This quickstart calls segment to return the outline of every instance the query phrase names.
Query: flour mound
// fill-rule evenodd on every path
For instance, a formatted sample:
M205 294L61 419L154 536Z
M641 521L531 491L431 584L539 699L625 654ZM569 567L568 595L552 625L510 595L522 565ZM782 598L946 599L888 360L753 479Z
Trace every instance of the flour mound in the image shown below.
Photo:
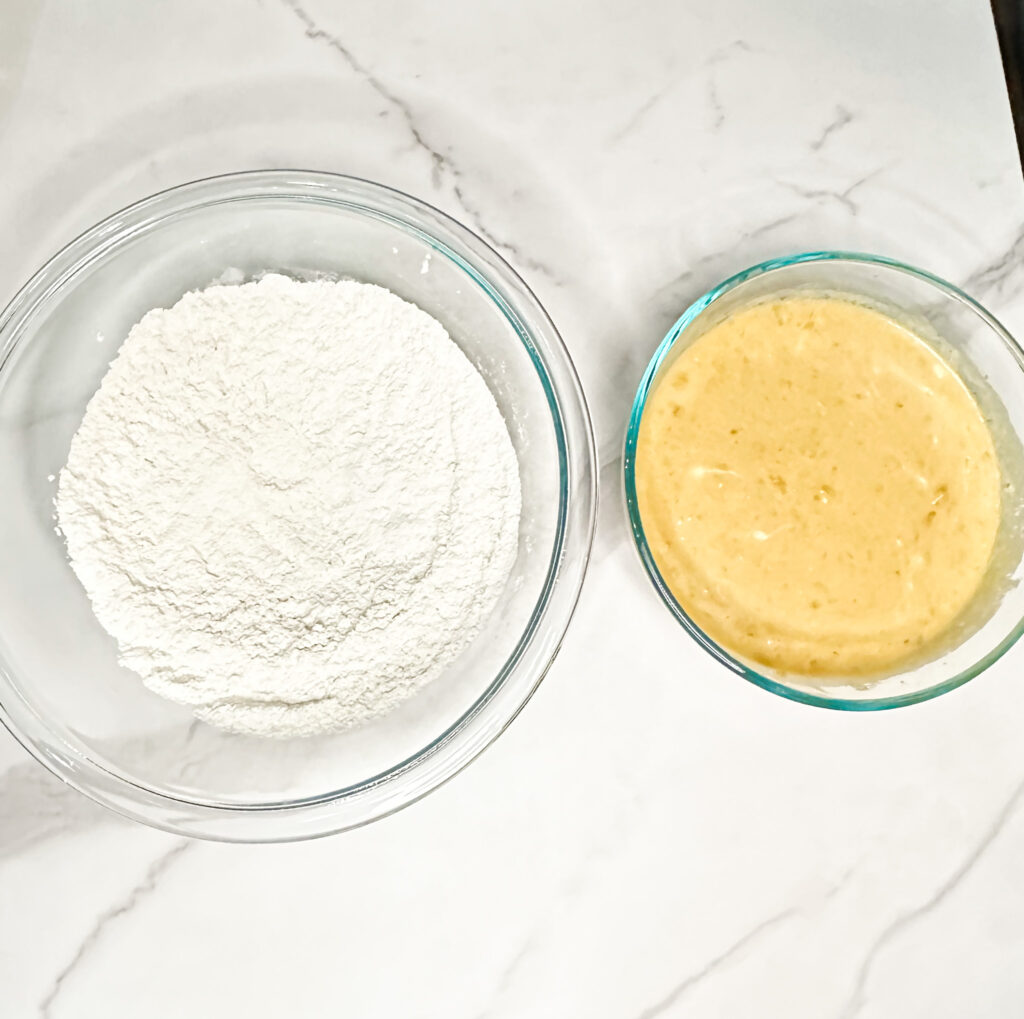
M481 377L435 319L385 289L355 282L301 282L273 274L257 282L189 293L170 309L152 309L131 331L87 409L60 477L56 504L72 567L87 592L99 622L118 641L119 661L163 697L191 706L199 718L231 731L281 737L344 729L389 710L439 674L479 632L498 600L515 560L521 503L517 461L504 420Z

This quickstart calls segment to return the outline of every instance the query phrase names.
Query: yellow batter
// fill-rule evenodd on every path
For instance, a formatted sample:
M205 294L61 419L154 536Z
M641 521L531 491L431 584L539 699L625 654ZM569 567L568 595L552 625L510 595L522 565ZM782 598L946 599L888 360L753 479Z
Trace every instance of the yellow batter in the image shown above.
M933 348L890 318L846 299L824 297L784 297L739 311L704 334L675 361L651 396L640 427L635 465L638 505L652 553L665 582L694 621L728 651L776 670L811 675L889 672L940 636L978 590L993 548L1000 519L1000 471L990 431L964 382Z

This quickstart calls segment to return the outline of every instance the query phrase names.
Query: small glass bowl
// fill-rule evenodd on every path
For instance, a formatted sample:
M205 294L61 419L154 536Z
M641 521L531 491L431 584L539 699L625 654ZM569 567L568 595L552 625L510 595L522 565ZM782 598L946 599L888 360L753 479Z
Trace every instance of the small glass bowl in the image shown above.
M729 278L693 303L666 334L644 373L633 404L625 440L624 484L628 518L638 554L661 599L694 640L727 668L768 691L807 704L849 711L879 710L918 703L954 689L972 679L1003 655L1024 632L1024 535L1022 500L1024 489L1024 353L1002 325L979 304L956 287L928 273L884 257L848 252L813 252L764 262ZM799 293L845 295L878 308L933 344L960 374L977 400L993 432L1004 473L1004 512L989 572L979 594L931 653L907 666L905 670L878 678L846 680L776 673L739 659L710 638L688 615L667 586L650 552L638 506L634 471L638 434L647 400L675 359L708 329L736 311L770 298Z
M526 703L554 658L575 605L588 561L595 524L596 482L592 429L580 383L554 325L522 280L491 248L466 228L422 202L376 184L336 175L301 171L259 171L199 181L158 194L115 214L72 242L33 277L0 316L0 533L0 719L33 755L60 778L123 815L181 834L235 841L285 841L322 835L360 825L406 806L454 775L500 734ZM99 627L53 525L53 497L72 437L120 342L148 309L173 305L184 293L216 281L239 282L276 271L298 278L352 278L382 285L439 319L485 379L509 427L520 470L523 499L518 557L501 599L483 631L445 672L397 709L360 727L329 736L279 741L229 734L196 721L187 709L154 695L117 663L115 642Z

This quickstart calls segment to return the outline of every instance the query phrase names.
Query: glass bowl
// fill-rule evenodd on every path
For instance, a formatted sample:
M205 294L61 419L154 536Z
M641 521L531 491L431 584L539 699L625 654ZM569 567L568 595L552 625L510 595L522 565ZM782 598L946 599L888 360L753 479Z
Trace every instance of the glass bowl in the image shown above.
M1024 353L998 321L967 294L935 276L887 258L847 252L815 252L764 262L732 277L705 294L685 311L661 342L642 378L629 417L624 456L624 489L629 523L640 559L663 602L697 643L730 670L768 691L806 704L851 711L886 709L924 701L962 685L996 661L1024 632L1022 493L1024 489ZM676 358L708 329L736 311L761 301L793 293L846 295L876 307L931 342L958 372L972 391L993 432L1004 475L1003 512L996 547L980 593L953 624L947 638L902 670L876 678L839 679L780 674L738 658L709 637L686 613L664 582L649 548L638 507L634 471L638 434L647 399Z
M406 806L452 776L500 734L530 698L558 651L586 570L595 525L596 491L593 432L579 381L553 324L526 285L494 251L466 228L422 202L375 184L341 176L301 171L259 171L202 180L152 196L110 217L69 244L28 282L0 317L0 531L0 718L25 747L57 776L121 814L181 834L235 841L282 841L325 835L365 823ZM396 710L363 726L328 736L275 741L230 734L195 721L188 709L158 697L116 662L116 645L96 621L53 525L55 481L82 416L121 340L149 308L174 304L185 292L221 280L243 281L272 270L299 278L352 278L382 285L437 317L483 376L505 418L519 462L523 499L518 556L508 583L484 630L445 672Z

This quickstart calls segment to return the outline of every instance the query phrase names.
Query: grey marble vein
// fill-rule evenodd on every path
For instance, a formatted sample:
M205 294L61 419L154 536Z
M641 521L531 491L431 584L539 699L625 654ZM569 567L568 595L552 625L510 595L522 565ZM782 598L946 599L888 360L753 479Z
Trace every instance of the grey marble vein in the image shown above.
M726 256L734 253L739 243L754 240L800 218L801 212L791 212L775 218L743 232L726 247L703 255L690 262L688 267L658 286L651 296L658 307L667 307L671 305L678 308L677 314L681 314L691 299L698 297L697 293L679 295L680 291L696 279L704 269L717 264Z
M520 947L506 964L499 976L491 997L494 1002L500 1001L512 985L517 974L524 961L532 954L536 946L537 937L536 933L532 933ZM476 1019L486 1019L490 1012L490 1007L476 1014Z
M713 115L712 122L712 128L717 131L725 124L725 112L719 94L716 80L713 74L709 77L707 89L707 99Z
M544 274L557 286L563 285L563 279L549 266L526 254L514 243L498 236L484 224L478 208L468 200L461 182L462 177L461 172L448 163L449 170L454 179L453 192L462 207L472 219L478 233L493 246L511 256L520 267Z
M738 54L755 52L754 47L743 38L737 38L730 43L719 48L710 54L706 60L704 66L711 67L718 65L733 58Z
M550 899L546 907L537 917L520 945L503 968L486 1007L477 1014L476 1019L485 1019L493 1013L516 980L523 966L544 944L544 938L558 909L565 910L567 906L576 901L589 889L595 876L619 847L630 831L633 818L643 809L644 797L639 791L634 791L620 806L618 814L607 827L603 837L594 845L579 868L575 870Z
M101 825L125 825L130 824L111 809L102 806L52 774L35 760L13 765L0 774L0 860L18 855L38 844L66 834L79 833ZM180 741L166 741L157 751L146 738L120 741L110 749L116 759L131 758L140 754L155 760L154 754L163 754L170 775L177 781L189 781L217 752L215 743L201 744L197 737L203 730L202 723L194 719L184 730Z
M857 862L846 868L843 872L825 891L821 898L822 903L828 903L844 890L856 873L860 865L860 859Z
M657 287L653 295L654 299L660 303L663 297L674 303L677 299L677 291L682 288L696 277L701 269L713 264L725 254L725 249L703 255L689 262L687 268L679 272L664 283ZM680 315L685 307L679 307ZM730 249L734 246L730 244Z
M116 814L100 806L70 786L63 783L33 760L8 768L0 777L0 860L17 855L46 840L108 823L122 823Z
M777 182L779 186L802 198L814 201L834 201L845 208L854 216L859 213L859 204L852 198L855 193L891 168L891 163L886 163L858 177L841 190L833 188L813 188L791 180L779 179Z
M679 79L673 78L659 88L637 107L621 126L608 137L609 144L615 144L621 142L637 130L651 113L671 91Z
M467 199L462 171L450 154L433 145L427 140L409 103L369 68L334 34L321 27L297 0L281 0L285 7L293 13L303 26L307 38L324 44L340 56L345 62L387 105L398 113L415 146L426 154L431 162L431 179L435 190L440 189L447 174L452 193L479 233L493 246L511 256L520 266L546 275L558 286L564 282L551 267L533 257L528 257L513 243L500 237L483 223L479 207Z
M638 1015L636 1019L653 1019L664 1014L677 1004L699 984L719 971L764 935L794 915L797 910L790 908L774 915L756 925L698 970L688 975L678 983L662 998L646 1008Z
M798 219L801 214L799 211L782 215L749 230L744 232L741 236L741 241L749 241L758 238L792 222Z
M717 69L723 64L733 59L738 55L752 53L756 50L745 40L740 38L712 53L704 62L704 66L708 71L708 79L706 88L707 100L712 113L712 130L717 132L725 124L726 112L719 91L717 75Z
M996 297L1003 298L1014 295L1020 286L1024 261L1024 227L1016 235L1008 248L997 257L970 274L964 282L965 289L974 296Z
M319 26L308 12L295 0L282 0L285 6L292 11L304 27L306 37L324 44L336 52L358 76L362 78L388 105L399 113L415 144L428 155L432 163L432 177L435 188L441 185L442 171L450 166L448 158L428 143L421 133L411 110L406 102L386 85L344 45L338 37Z
M854 116L845 106L839 105L836 109L835 115L824 128L818 137L811 142L810 149L817 152L823 148L832 136L854 121Z
M733 254L741 242L750 242L800 219L806 210L795 209L746 230L731 240L728 246L707 253L691 261L687 267L658 286L651 296L658 307L677 306L680 314L688 302L716 280L706 281L695 293L679 295L681 291L701 277L703 270L719 264L724 257ZM847 210L853 217L859 213L859 206L852 196L889 169L892 164L886 163L858 177L840 190L810 187L794 181L779 179L775 181L778 186L807 201L834 201ZM1012 251L1006 253L998 262L976 273L976 277L984 274L987 278L1013 274L1015 268L1014 259L1024 256L1024 232ZM740 269L740 265L733 265L731 269Z
M123 901L104 912L97 920L66 965L59 972L49 990L40 1003L39 1012L41 1019L48 1019L52 1014L53 1006L68 979L99 943L110 924L127 915L142 901L155 890L158 879L194 844L184 840L176 843L173 847L162 854L151 864L142 880L132 889Z
M885 927L869 948L857 973L853 989L840 1015L840 1019L850 1019L859 1014L867 1000L867 985L876 962L885 949L906 930L925 918L944 902L955 889L960 885L999 837L1024 800L1024 779L1015 788L995 819L965 858L935 892L919 905L901 914Z

